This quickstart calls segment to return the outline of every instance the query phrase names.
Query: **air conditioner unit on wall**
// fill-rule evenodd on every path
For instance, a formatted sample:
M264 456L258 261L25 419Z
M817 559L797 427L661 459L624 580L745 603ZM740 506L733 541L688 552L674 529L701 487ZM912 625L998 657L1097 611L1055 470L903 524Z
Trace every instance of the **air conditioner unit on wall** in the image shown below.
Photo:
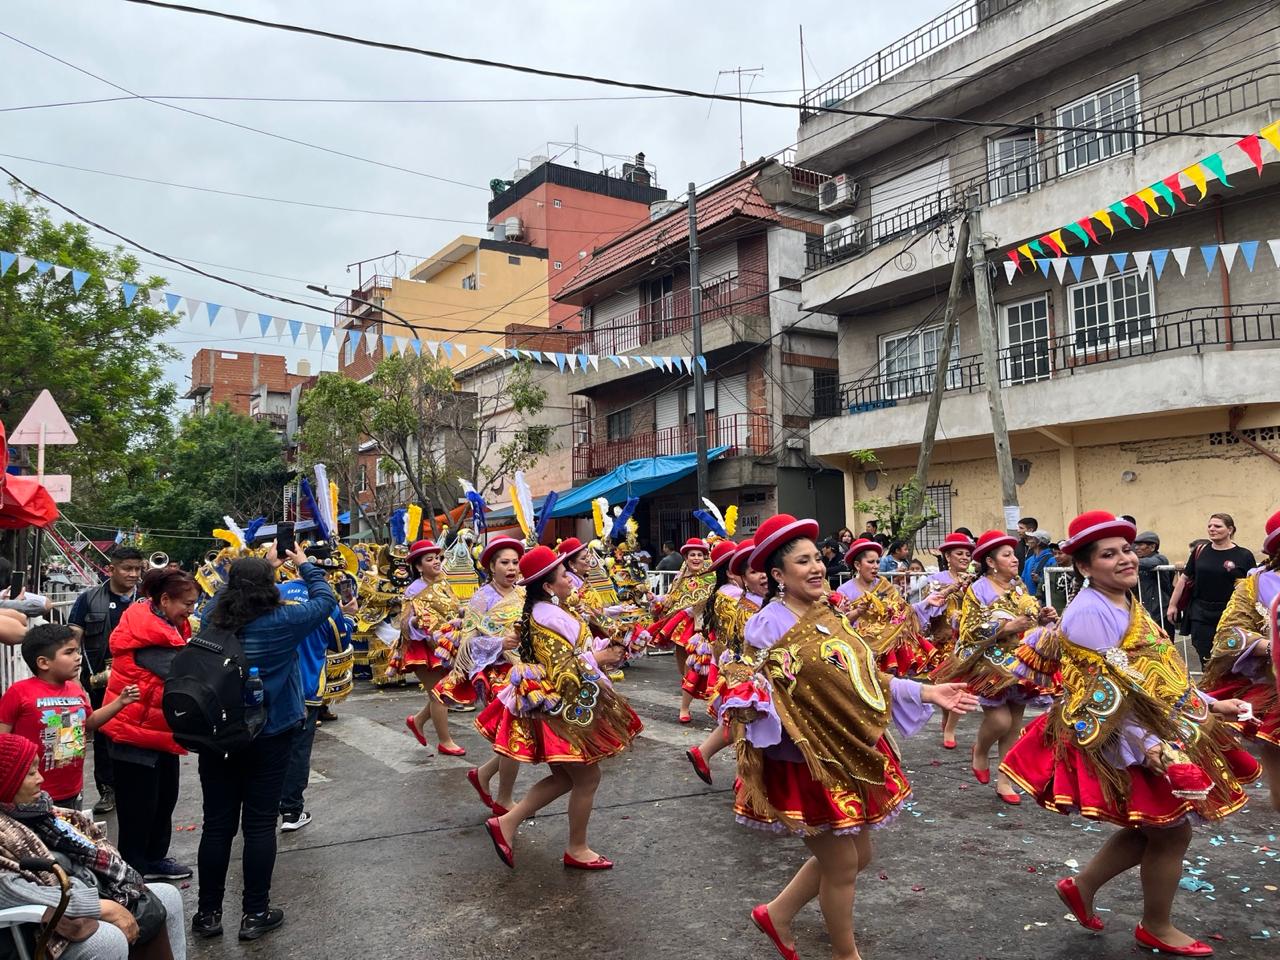
M847 216L828 223L824 228L824 250L828 255L838 253L853 254L861 251L864 239L863 223L857 217Z
M860 195L860 184L845 174L839 174L822 183L819 188L818 206L820 211L831 212L855 208Z

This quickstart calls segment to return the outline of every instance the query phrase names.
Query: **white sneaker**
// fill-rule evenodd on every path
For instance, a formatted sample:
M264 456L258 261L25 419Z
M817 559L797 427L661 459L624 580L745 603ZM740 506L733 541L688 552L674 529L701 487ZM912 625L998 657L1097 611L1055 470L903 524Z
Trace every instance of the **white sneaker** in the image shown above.
M282 815L281 832L293 832L301 829L309 824L313 820L312 815L308 812L304 811L299 814L288 814Z

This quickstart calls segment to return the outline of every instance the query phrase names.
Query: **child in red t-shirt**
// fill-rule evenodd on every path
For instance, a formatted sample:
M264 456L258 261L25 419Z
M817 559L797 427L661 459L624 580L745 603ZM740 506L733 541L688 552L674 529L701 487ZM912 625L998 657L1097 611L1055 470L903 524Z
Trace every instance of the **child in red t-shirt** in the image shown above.
M126 687L121 696L108 705L92 712L89 697L77 681L81 665L79 641L69 627L59 624L45 624L28 629L22 643L22 656L35 676L12 684L0 698L0 733L12 733L36 743L45 790L57 806L78 809L82 790L86 732L91 734L128 704L137 701L139 695L137 686Z

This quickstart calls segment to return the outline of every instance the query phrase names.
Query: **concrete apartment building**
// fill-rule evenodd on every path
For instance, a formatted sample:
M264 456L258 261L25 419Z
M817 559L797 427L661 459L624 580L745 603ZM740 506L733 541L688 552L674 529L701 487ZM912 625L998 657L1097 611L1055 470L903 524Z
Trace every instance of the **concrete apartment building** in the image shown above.
M816 197L822 176L766 158L701 191L697 199L704 352L707 368L704 392L709 449L725 448L710 466L711 494L723 505L738 504L742 537L752 533L759 522L781 510L815 517L828 526L842 521L840 475L810 458L806 439L815 411L815 395L833 397L837 379L835 319L801 314L798 290L808 237L822 237ZM686 204L655 203L651 220L597 247L556 299L582 310L583 351L620 358L569 379L569 390L589 404L571 456L575 484L602 475L632 460L695 452L695 400L691 375L620 361L627 355L692 355L688 215ZM643 539L680 541L698 531L691 512L697 504L695 479L682 477L646 499L637 515Z
M1280 394L1271 384L1280 368L1280 269L1266 250L1280 220L1280 162L1267 164L1261 176L1233 140L1280 118L1280 6L1241 0L1172 0L1157 7L1137 0L968 0L806 96L807 105L1008 122L1007 129L803 112L796 162L834 177L825 211L837 219L824 236L810 239L801 287L801 306L838 319L839 389L829 402L837 414L813 425L812 452L845 472L846 499L887 496L913 473L935 367L960 215L976 190L993 281L1000 371L1021 509L1056 535L1077 512L1098 507L1135 515L1140 528L1159 531L1169 555L1180 559L1211 511L1229 510L1240 524L1239 542L1256 547L1280 477ZM976 530L1003 525L972 283L963 290L928 492L942 515L924 534L925 547L960 523ZM1100 232L1080 271L1025 269L1008 284L1002 265L1007 251L1122 199L1220 150L1232 190L1210 179L1209 198L1140 229ZM1254 269L1204 269L1201 245L1262 240ZM1098 273L1091 255L1175 248L1161 273L1142 258ZM874 449L885 466L869 472L850 461L849 450ZM1027 124L1101 127L1109 132L1036 130ZM1180 247L1195 254L1184 273L1174 262ZM1184 177L1189 200L1199 193ZM864 518L849 511L855 530Z

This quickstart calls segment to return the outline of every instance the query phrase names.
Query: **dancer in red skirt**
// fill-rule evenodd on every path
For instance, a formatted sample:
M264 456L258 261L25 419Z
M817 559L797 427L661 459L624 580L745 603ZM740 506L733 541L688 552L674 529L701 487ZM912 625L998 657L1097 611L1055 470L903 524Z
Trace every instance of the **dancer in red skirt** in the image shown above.
M678 719L683 725L691 722L690 710L694 695L684 688L689 651L696 648L703 638L706 613L715 591L715 575L709 568L709 547L705 540L695 537L687 540L680 550L684 560L680 571L667 593L657 601L664 615L650 630L658 646L674 646L676 665L681 680L682 696Z
M768 575L769 602L751 621L750 632L770 635L757 642L770 645L751 678L725 694L726 706L734 717L739 756L735 812L740 823L763 830L801 835L811 855L780 895L752 910L752 919L786 959L797 956L790 928L795 915L810 901L818 897L836 960L857 959L852 920L856 876L871 862L872 850L868 828L888 822L910 795L910 786L886 730L891 719L908 736L923 728L934 704L963 712L978 702L960 683L928 686L879 672L872 650L828 603L825 564L815 541L818 523L781 514L764 522L757 532L749 566Z
M1252 719L1232 724L1257 743L1269 785L1272 805L1280 811L1280 692L1277 688L1276 663L1271 612L1280 594L1280 511L1267 521L1262 550L1270 558L1268 563L1237 583L1219 622L1212 655L1200 685L1216 698L1239 697L1251 703Z
M947 661L954 649L955 637L959 628L961 608L964 594L976 574L970 569L973 548L977 545L966 534L957 532L947 536L938 548L945 568L930 576L926 588L927 594L948 591L945 607L937 611L929 625L930 638L936 649L939 664ZM943 709L942 746L948 750L956 747L955 732L959 717Z
M437 736L439 753L461 757L466 751L453 740L449 727L447 708L434 689L448 674L449 668L436 649L443 636L456 630L462 606L450 589L442 569L442 548L430 540L419 540L412 545L406 560L419 576L405 591L400 634L391 662L399 669L407 669L414 673L426 692L427 702L419 712L406 717L405 726L423 747L429 747L424 731L427 720L431 720Z
M621 644L594 653L587 625L562 607L573 591L562 557L547 547L535 546L520 559L520 569L526 594L518 630L520 663L513 666L506 684L474 723L500 754L524 763L548 763L552 771L509 811L486 821L487 831L501 860L514 867L513 843L520 824L556 799L569 792L569 837L563 860L565 867L592 870L610 869L613 864L588 846L587 829L594 796L601 777L598 762L622 752L643 727L627 702L614 691L605 673L625 655Z
M742 587L730 574L728 564L737 546L732 540L722 539L716 541L710 552L709 570L714 573L714 593L706 608L702 631L692 636L686 645L686 670L681 690L694 700L706 701L710 699L715 687L718 673L717 658L719 651L723 649L718 633L717 612L734 608L742 594Z
M1134 935L1141 946L1180 956L1209 956L1214 950L1173 926L1171 912L1194 822L1218 820L1243 807L1247 798L1243 784L1259 777L1258 761L1239 747L1222 718L1236 718L1247 702L1237 699L1214 700L1196 689L1176 648L1135 597L1139 561L1132 548L1135 526L1104 511L1091 511L1072 520L1064 550L1072 555L1077 573L1089 583L1072 599L1059 628L1039 633L1018 649L1019 671L1042 675L1061 670L1064 693L1052 709L1029 724L1000 769L1045 808L1120 826L1076 877L1058 881L1057 892L1085 929L1099 931L1104 925L1092 909L1099 888L1126 871L1140 866L1144 909Z
M998 756L1001 761L1018 737L1026 705L1049 706L1052 680L1044 687L1016 674L1014 652L1027 634L1057 620L1057 612L1051 607L1042 607L1017 576L1016 539L996 529L981 534L972 556L983 572L964 592L959 633L951 657L933 675L940 681L964 681L979 698L984 713L972 754L972 770L979 783L990 783L989 757L993 745L998 746ZM1017 805L1022 800L1007 777L997 775L996 793L1006 804Z

